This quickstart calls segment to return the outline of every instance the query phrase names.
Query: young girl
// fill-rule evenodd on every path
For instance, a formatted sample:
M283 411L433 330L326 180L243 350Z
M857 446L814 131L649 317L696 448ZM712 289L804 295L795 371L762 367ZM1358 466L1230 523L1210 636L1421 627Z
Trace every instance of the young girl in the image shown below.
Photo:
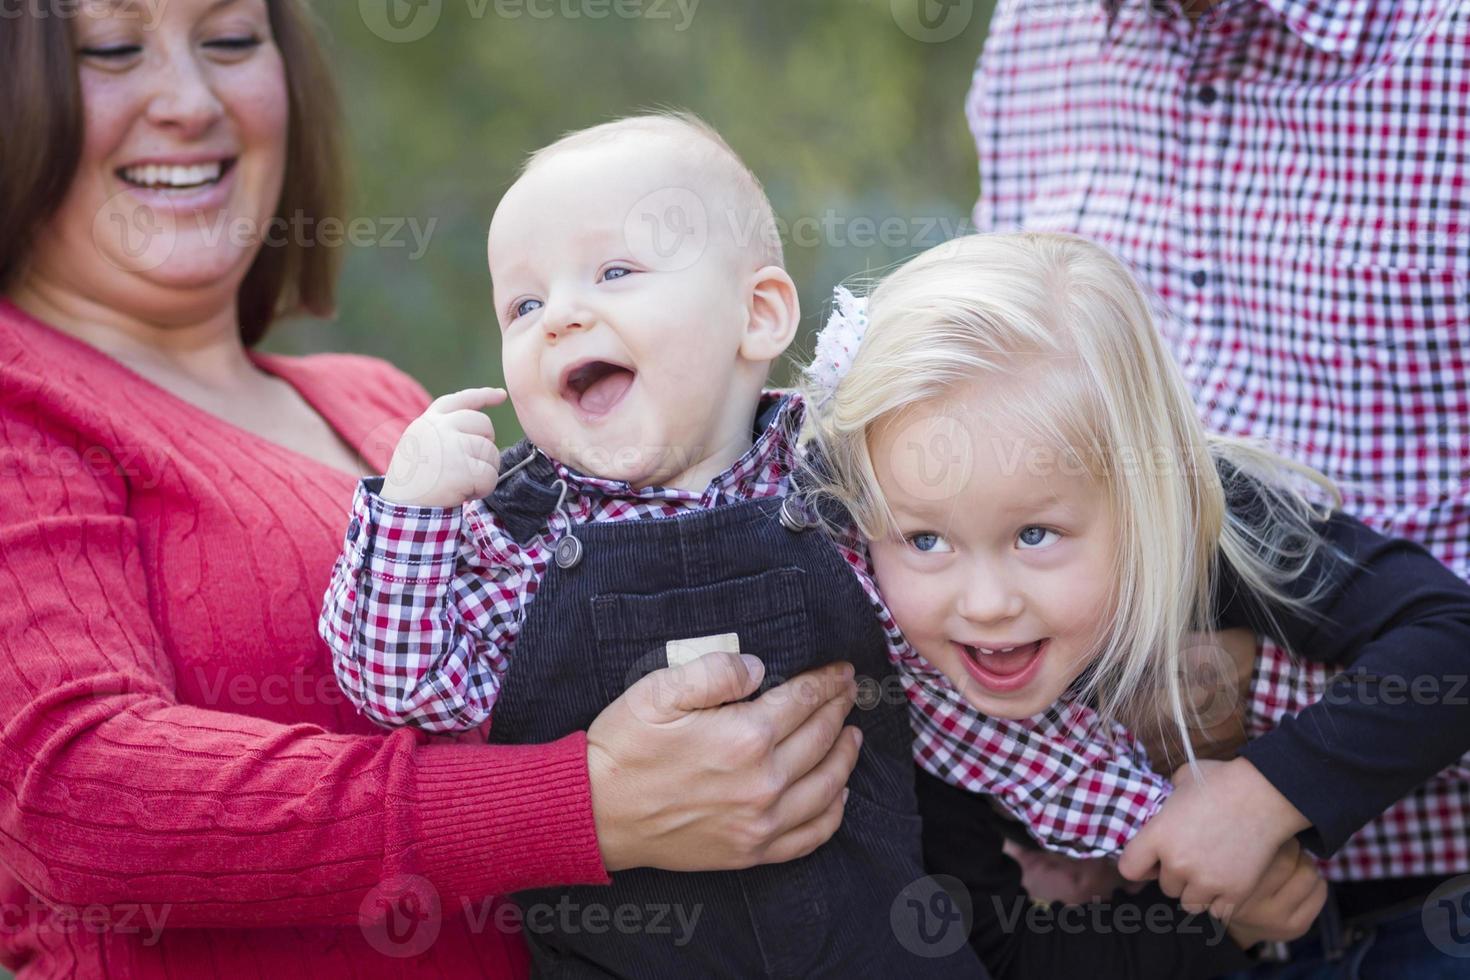
M808 429L819 493L840 503L869 542L873 572L894 618L913 647L905 681L920 741L942 742L961 760L993 719L1024 719L1068 704L1094 707L1105 722L1165 715L1185 734L1192 725L1183 652L1190 635L1246 625L1299 657L1338 671L1311 705L1300 698L1231 763L1194 762L1175 773L1173 795L1128 846L1120 868L1134 879L1157 874L1165 893L1224 917L1257 889L1280 848L1295 836L1320 855L1331 855L1383 811L1416 800L1392 830L1361 833L1362 859L1328 866L1341 878L1372 879L1340 890L1360 924L1413 943L1394 950L1395 962L1438 955L1420 922L1420 903L1385 924L1383 914L1470 869L1470 784L1460 769L1433 780L1470 750L1470 717L1461 683L1470 666L1470 589L1417 545L1385 538L1313 501L1337 498L1326 478L1249 443L1203 432L1180 375L1157 336L1146 300L1125 267L1100 247L1070 236L1021 234L965 237L922 255L879 284L865 305L842 309L819 343ZM1000 798L1048 848L1068 850L1069 813L1048 815ZM1078 819L1119 805L1107 786L1067 799ZM1308 672L1267 648L1261 678L1297 679ZM930 765L921 751L919 762L951 786L969 788L965 764ZM1015 937L985 936L993 970ZM1020 788L1038 768L1018 766ZM930 797L956 792L929 784Z

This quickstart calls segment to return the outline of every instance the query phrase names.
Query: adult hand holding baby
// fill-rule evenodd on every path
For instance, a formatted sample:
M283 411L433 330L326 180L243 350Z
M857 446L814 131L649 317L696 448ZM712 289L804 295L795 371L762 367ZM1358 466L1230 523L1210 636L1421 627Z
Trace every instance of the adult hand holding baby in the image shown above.
M481 410L504 403L508 394L500 388L474 388L447 394L435 400L426 411L406 428L396 447L380 494L387 502L407 506L451 508L493 493L498 481L499 455L493 422Z
M851 666L839 662L805 673L750 702L740 701L758 688L765 670L757 658L714 652L683 666L663 669L643 678L597 717L587 734L593 812L605 865L612 872L641 866L677 871L734 869L792 860L814 851L835 832L842 820L845 784L858 759L859 732L842 727L857 695Z

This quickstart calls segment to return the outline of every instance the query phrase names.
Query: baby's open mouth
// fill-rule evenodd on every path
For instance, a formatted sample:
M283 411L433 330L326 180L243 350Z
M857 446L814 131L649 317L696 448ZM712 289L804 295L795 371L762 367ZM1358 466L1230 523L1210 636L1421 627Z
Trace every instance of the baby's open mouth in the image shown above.
M585 414L592 417L601 417L612 411L625 396L637 375L632 369L606 361L593 360L576 364L564 376L562 391L563 397Z

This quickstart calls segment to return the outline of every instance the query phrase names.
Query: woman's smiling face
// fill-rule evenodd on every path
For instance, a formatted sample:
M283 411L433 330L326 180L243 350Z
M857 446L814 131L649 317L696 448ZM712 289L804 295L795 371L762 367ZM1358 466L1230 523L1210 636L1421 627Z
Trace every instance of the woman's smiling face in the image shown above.
M898 523L899 535L870 543L877 581L900 627L917 652L944 674L975 708L994 717L1023 718L1037 714L1063 695L1096 655L1114 604L1115 524L1102 485L1075 461L1006 424L1006 393L975 386L944 401L914 405L874 428L868 443L881 490Z
M83 108L84 139L76 172L63 203L38 238L32 257L33 270L116 308L147 309L160 290L216 290L239 285L253 260L281 197L290 117L285 67L274 43L266 0L173 0L158 6L118 0L94 0L71 22Z

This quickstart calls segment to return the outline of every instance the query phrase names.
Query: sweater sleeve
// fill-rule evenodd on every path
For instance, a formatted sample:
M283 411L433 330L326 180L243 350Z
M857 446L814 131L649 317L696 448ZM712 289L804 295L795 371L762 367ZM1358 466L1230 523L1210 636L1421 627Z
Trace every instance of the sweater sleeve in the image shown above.
M962 790L922 770L916 784L923 827L925 869L933 876L949 876L962 890L973 915L969 943L997 980L1093 977L1108 980L1131 978L1205 978L1249 967L1251 961L1228 936L1223 925L1212 917L1186 913L1153 883L1135 895L1118 892L1107 902L1076 906L1035 902L1024 892L1020 867L1003 852L1004 837L999 820L987 797Z
M1242 753L1313 824L1301 841L1319 855L1331 855L1358 829L1470 750L1470 597L1470 587L1416 543L1384 537L1346 514L1335 513L1320 528L1327 546L1319 550L1304 574L1287 588L1288 595L1310 600L1306 609L1258 602L1231 575L1222 577L1222 627L1246 625L1281 642L1296 656L1344 668L1329 683L1321 699L1246 746Z
M554 884L605 882L591 810L583 735L542 746L431 745L416 732L354 737L181 704L175 697L173 667L152 620L136 525L126 512L127 482L58 414L12 399L0 407L0 585L9 596L0 609L0 860L43 901L81 906L157 903L168 907L170 927L273 926L354 923L376 885L401 875L420 875L445 900Z

